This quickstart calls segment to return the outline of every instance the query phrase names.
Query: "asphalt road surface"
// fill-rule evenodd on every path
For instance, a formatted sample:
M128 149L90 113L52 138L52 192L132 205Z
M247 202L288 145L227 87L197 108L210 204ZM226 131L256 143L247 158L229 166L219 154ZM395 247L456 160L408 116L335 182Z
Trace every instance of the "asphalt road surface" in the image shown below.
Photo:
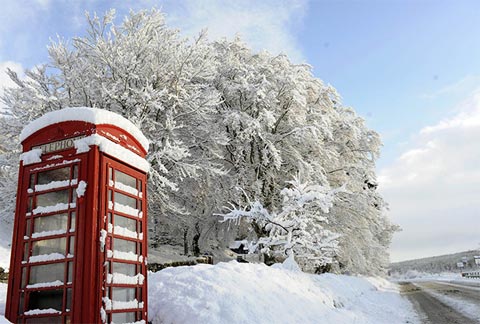
M480 285L475 284L452 282L426 281L424 282L403 282L399 283L402 292L411 302L419 315L422 323L435 324L463 324L480 323L480 318L476 318L468 317L468 312L456 310L466 305L470 305L470 313L473 305L477 305L480 311ZM452 303L457 305L455 308L451 307ZM445 300L448 300L448 306Z

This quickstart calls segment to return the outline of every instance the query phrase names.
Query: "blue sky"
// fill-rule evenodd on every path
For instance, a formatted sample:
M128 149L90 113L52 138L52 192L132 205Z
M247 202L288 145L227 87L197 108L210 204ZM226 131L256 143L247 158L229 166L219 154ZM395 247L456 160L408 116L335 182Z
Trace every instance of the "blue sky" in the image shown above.
M367 1L222 1L218 0L152 1L129 1L3 0L0 15L0 69L9 66L19 70L48 61L46 45L58 35L68 38L82 34L85 29L84 10L102 12L115 7L120 18L131 9L136 10L156 6L165 12L170 26L180 28L186 36L196 35L202 28L208 27L210 38L231 37L238 33L256 50L266 49L274 53L285 52L296 62L306 62L313 66L315 75L336 88L346 104L352 106L366 120L368 125L382 135L384 146L378 167L381 189L390 205L391 218L405 229L395 237L392 247L392 260L398 260L452 252L478 247L480 240L472 228L480 228L480 199L470 199L470 194L480 189L480 150L475 142L479 140L480 90L480 1L381 1L377 0ZM0 73L0 85L8 85L8 80Z

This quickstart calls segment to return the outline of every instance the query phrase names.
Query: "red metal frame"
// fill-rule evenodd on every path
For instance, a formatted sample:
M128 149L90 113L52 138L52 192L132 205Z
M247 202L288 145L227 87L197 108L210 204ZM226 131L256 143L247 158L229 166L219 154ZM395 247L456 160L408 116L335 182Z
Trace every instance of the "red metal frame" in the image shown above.
M113 310L107 311L108 321L106 322L111 322L110 314L114 313L133 312L137 313L135 321L145 320L147 323L146 310L148 309L147 300L147 269L146 265L147 251L147 229L146 188L146 174L135 170L118 161L103 154L102 158L101 181L103 189L100 194L100 201L106 202L101 205L100 214L108 216L101 219L101 226L107 233L107 242L116 238L137 243L137 254L142 256L143 261L131 261L106 257L107 249L112 247L107 243L103 254L102 265L105 261L110 263L109 269L112 269L111 262L117 262L136 265L137 273L141 273L144 277L144 284L140 285L122 284L105 284L105 293L108 289L110 298L112 294L111 288L141 288L142 293L140 297L137 290L136 296L137 300L143 302L143 312L139 312L138 308L122 310ZM108 191L117 192L141 202L141 208L136 208L142 211L143 215L141 218L110 209L108 206ZM137 232L143 234L143 239L135 239L108 232L108 227L109 213L137 221ZM123 172L137 179L137 189L141 188L142 196L141 198L130 193L114 188L109 185L109 168ZM107 274L104 270L103 274L105 282ZM112 226L116 225L113 217L112 222ZM139 181L141 181L141 187L139 187ZM114 194L112 196L113 201L114 203ZM140 245L140 253L138 250Z
M24 239L25 228L27 223L27 202L29 197L36 197L36 193L27 193L31 174L42 166L46 170L58 167L53 165L65 160L78 160L75 164L79 165L77 185L67 187L73 192L81 180L88 182L84 196L77 199L75 208L70 210L76 213L76 224L74 232L48 236L48 239L66 237L66 252L68 253L70 241L69 237L74 237L75 247L73 258L60 261L49 261L33 263L36 265L65 262L64 285L58 288L64 290L63 305L66 305L67 289L72 289L72 305L69 312L62 311L62 323L101 323L100 309L105 306L102 300L105 290L115 287L139 288L136 297L144 303L142 309L132 309L136 314L136 320L147 320L147 271L146 267L147 247L147 236L146 173L103 153L96 147L91 147L87 153L77 154L74 148L42 155L42 162L26 166L20 163L19 180L14 227L10 272L5 316L12 322L24 323L27 317L19 315L20 297L23 292L53 290L52 288L38 288L26 289L22 287L22 269L26 269L26 283L27 285L32 263L22 263L24 251L24 241L29 241L29 250L33 249L31 242L45 239L45 237ZM108 225L104 216L108 215L108 190L122 191L109 186L107 174L109 166L134 177L142 182L142 197L135 197L127 192L120 192L141 202L143 215L142 219L137 219L137 231L141 229L143 239L135 239L108 233L110 239L117 238L136 242L141 248L142 262L120 260L121 262L137 264L137 268L145 276L143 285L107 284L104 263L114 261L100 250L100 229L108 230ZM113 125L96 125L79 121L70 121L48 126L31 135L22 143L24 152L29 151L32 147L64 139L97 134L117 143L144 158L147 152L132 135ZM67 284L68 265L71 261L74 266L72 283ZM30 316L40 320L49 318L51 314ZM108 322L112 321L110 314L122 312L126 310L112 310L108 312ZM43 217L49 214L42 214L42 216L29 216L32 229L35 217ZM59 187L42 193L57 191ZM68 214L68 227L72 217ZM121 214L129 219L134 217ZM24 305L28 305L27 297Z

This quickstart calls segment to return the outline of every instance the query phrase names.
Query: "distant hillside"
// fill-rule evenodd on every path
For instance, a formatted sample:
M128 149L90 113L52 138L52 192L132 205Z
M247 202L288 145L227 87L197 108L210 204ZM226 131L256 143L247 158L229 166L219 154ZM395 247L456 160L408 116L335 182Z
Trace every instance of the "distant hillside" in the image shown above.
M480 267L475 264L473 256L480 255L480 251L476 250L466 251L452 254L437 256L406 261L391 263L390 267L391 273L405 273L411 270L415 270L421 272L433 273L448 272L459 272L469 270L478 270ZM462 261L465 256L467 261L463 269L457 267L457 263Z

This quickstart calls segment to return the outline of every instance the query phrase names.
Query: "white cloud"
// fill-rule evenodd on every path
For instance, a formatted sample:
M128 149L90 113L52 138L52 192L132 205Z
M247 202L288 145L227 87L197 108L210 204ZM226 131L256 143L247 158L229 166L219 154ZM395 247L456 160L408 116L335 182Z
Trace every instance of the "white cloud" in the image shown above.
M478 108L478 102L480 102L480 91L478 91L473 93L471 97L461 104L458 115L453 118L446 119L435 125L426 127L420 131L422 134L426 134L433 133L444 130L460 128L464 129L473 128L478 128L480 125L480 112Z
M303 57L295 36L295 31L301 22L307 6L306 1L255 1L251 0L239 1L206 0L201 1L189 0L184 2L179 6L177 1L175 7L166 6L167 20L169 24L180 28L183 33L190 36L198 34L202 29L207 28L210 39L231 38L238 34L251 46L257 51L265 49L274 54L285 53L296 62L303 62Z
M35 0L34 2L38 4L40 8L44 10L48 10L50 7L52 1L50 0Z
M379 175L380 189L390 205L392 219L404 229L394 237L392 248L392 259L396 260L455 252L475 248L480 241L480 91L476 91L465 101L456 108L457 115L421 130L409 150L402 154L396 162L380 171Z
M480 81L480 75L468 75L463 78L453 83L446 85L434 92L421 94L420 97L424 99L435 99L442 96L449 95L461 95L469 92L475 89L478 85Z
M3 96L5 88L14 87L15 83L10 79L6 72L7 68L9 68L15 72L20 76L24 75L23 74L23 70L24 70L21 64L16 62L10 61L3 61L5 62L0 62L0 98ZM4 109L5 105L0 101L0 111Z

